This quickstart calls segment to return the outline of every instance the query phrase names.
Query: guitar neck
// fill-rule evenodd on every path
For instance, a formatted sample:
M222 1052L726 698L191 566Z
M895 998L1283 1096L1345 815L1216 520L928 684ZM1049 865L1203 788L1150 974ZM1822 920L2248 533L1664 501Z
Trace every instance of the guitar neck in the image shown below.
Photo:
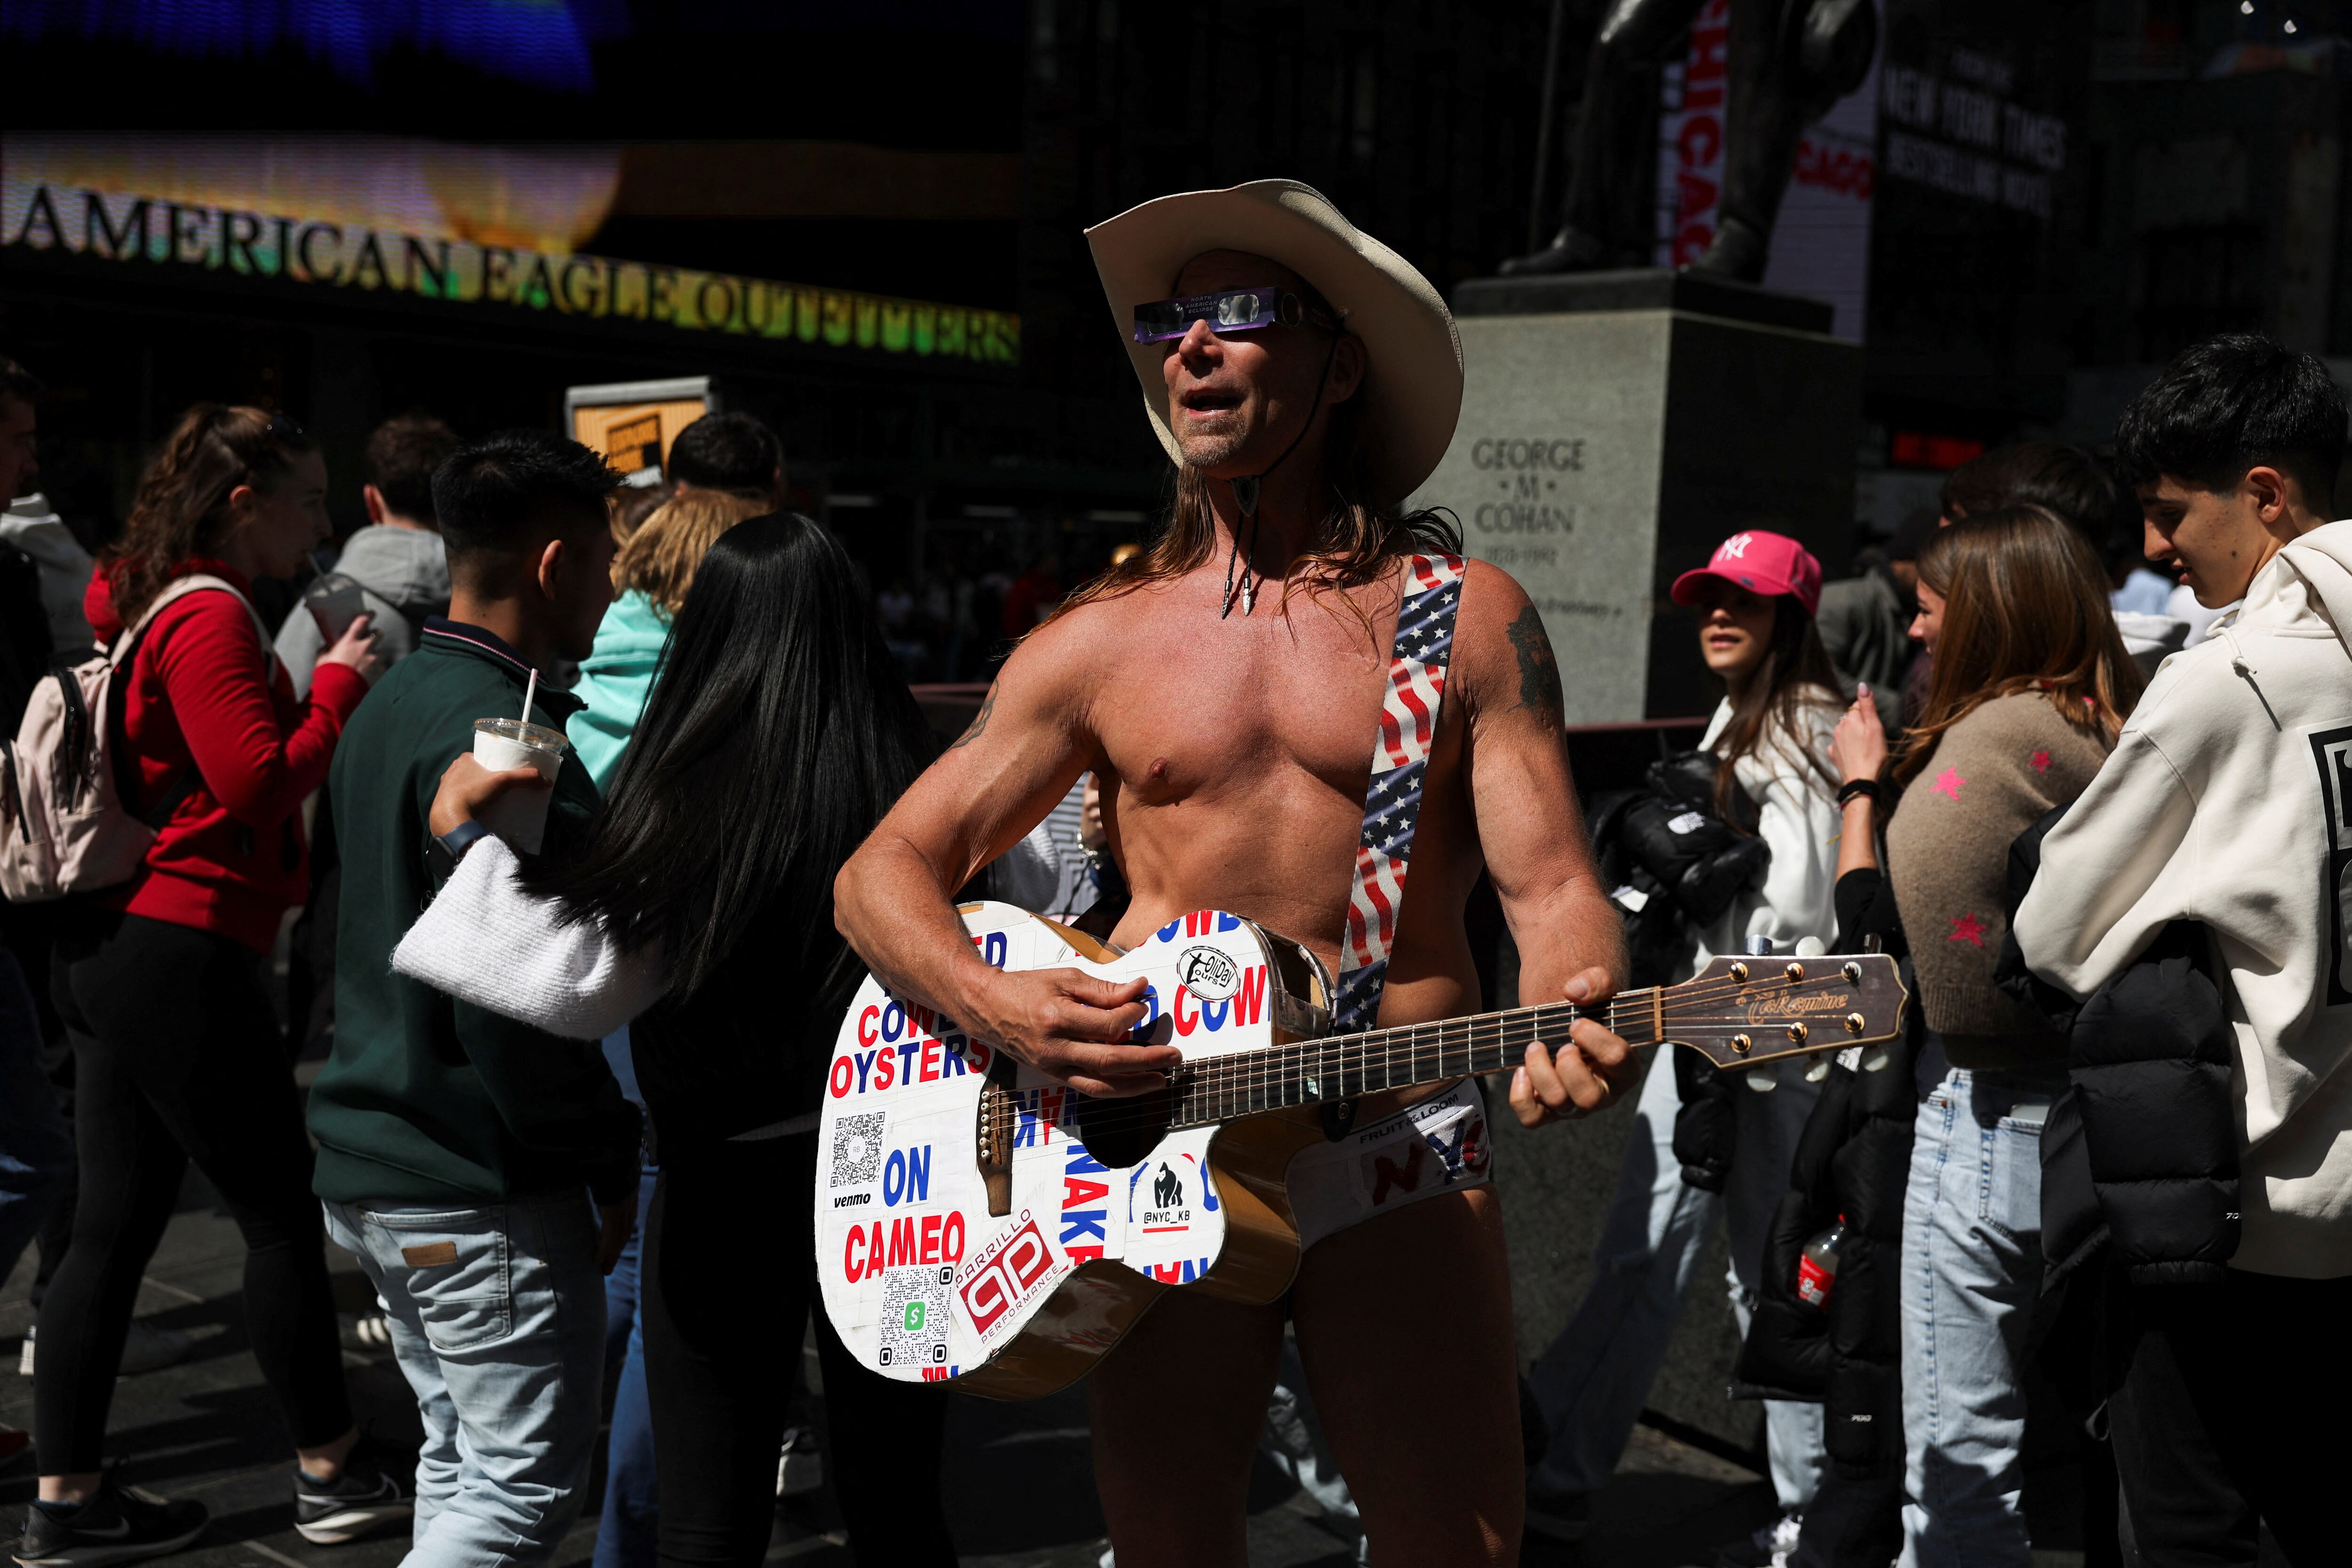
M1268 1050L1189 1061L1172 1073L1173 1127L1207 1125L1253 1114L1507 1070L1523 1063L1528 1046L1538 1040L1565 1043L1570 1025L1588 1014L1574 1004L1563 1002L1292 1043ZM1633 1046L1657 1044L1669 1012L1664 988L1622 993L1590 1015Z

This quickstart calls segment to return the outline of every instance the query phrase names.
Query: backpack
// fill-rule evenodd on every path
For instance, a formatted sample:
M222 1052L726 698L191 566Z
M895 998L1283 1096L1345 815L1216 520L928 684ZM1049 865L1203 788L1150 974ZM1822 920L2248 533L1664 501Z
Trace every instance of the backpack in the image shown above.
M169 583L107 653L56 667L36 685L15 740L0 739L0 892L12 903L37 903L118 885L134 877L163 826L201 782L194 768L144 819L132 815L122 803L114 720L122 700L116 674L129 665L143 633L162 609L193 591L215 591L230 593L253 614L267 661L269 639L250 602L230 583L215 576L192 574Z

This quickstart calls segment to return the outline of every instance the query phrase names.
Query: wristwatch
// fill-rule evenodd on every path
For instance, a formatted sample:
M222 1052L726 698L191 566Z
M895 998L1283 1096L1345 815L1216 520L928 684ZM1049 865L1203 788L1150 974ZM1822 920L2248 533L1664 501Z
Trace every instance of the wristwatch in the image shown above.
M477 841L490 835L490 830L478 821L467 821L446 834L429 836L425 851L427 870L437 879L446 880L454 873L461 859Z

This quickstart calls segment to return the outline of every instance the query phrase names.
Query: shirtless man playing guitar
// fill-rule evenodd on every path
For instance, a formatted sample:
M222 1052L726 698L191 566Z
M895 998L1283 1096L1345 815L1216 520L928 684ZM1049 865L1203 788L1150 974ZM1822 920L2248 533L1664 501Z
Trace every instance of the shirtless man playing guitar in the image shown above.
M1104 823L1134 898L1110 941L1125 948L1187 911L1219 907L1300 938L1338 972L1391 649L1414 557L1454 549L1440 521L1402 518L1398 505L1444 452L1458 411L1462 372L1450 318L1426 281L1301 185L1264 183L1147 204L1089 235L1180 484L1168 534L1027 638L1006 664L970 730L911 789L837 879L838 925L880 978L1088 1095L1118 1097L1159 1087L1176 1049L1120 1042L1145 1016L1140 979L1117 986L1067 970L1007 974L984 964L964 935L950 894L1026 833L1088 768L1101 778ZM1507 1563L1518 1556L1524 1481L1505 1239L1481 1137L1471 1156L1411 1196L1355 1192L1356 1210L1314 1227L1287 1303L1323 1426L1360 1509L1376 1563ZM1565 747L1559 674L1536 609L1509 575L1475 560L1462 570L1451 653L1378 1023L1459 1017L1481 1007L1463 909L1483 866L1491 875L1520 954L1523 998L1605 998L1622 972L1619 924L1591 866ZM1244 1563L1244 1490L1283 1337L1283 1304L1255 1308L1171 1291L1090 1378L1097 1477L1120 1568ZM1512 1108L1528 1126L1601 1108L1633 1073L1624 1042L1587 1019L1567 1039L1531 1046L1510 1087ZM1464 1088L1370 1096L1354 1124L1369 1126Z

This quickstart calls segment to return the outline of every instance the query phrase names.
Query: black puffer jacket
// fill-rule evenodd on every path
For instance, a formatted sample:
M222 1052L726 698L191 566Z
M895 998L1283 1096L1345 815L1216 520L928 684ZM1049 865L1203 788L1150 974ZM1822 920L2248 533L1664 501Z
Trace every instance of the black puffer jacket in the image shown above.
M1864 1051L1856 1067L1833 1066L1798 1145L1790 1182L1768 1239L1755 1313L1735 1372L1744 1395L1822 1402L1829 1472L1808 1514L1796 1561L1806 1568L1882 1568L1900 1550L1904 1448L1901 1409L1899 1283L1901 1228L1921 1080L1942 1075L1944 1062L1916 1004L1906 1012L1906 1033L1885 1047ZM1874 936L1884 951L1906 952L1890 892L1876 871L1856 871L1838 883L1839 952L1860 950ZM1797 1266L1805 1243L1843 1216L1847 1226L1836 1277L1825 1309L1808 1305L1796 1296ZM1906 958L1902 978L1916 993Z
M1828 1406L1825 1442L1831 1459L1851 1469L1874 1469L1889 1452L1901 1456L1897 1293L1899 1242L1918 1097L1915 1074L1921 1033L1915 1022L1901 1040L1864 1051L1858 1067L1832 1066L1798 1146L1790 1180L1767 1242L1755 1316L1738 1365L1738 1379L1762 1396L1822 1401ZM1795 1287L1802 1248L1843 1216L1846 1228L1834 1282L1825 1309L1799 1300Z
M2071 1030L2068 1091L2053 1104L2042 1144L2044 1289L2048 1292L2104 1251L2133 1284L2219 1283L2240 1239L2239 1151L2231 1088L2233 1039L2221 991L2213 976L2209 933L2196 922L2174 922L2121 974L2077 1007L2066 994L2030 975L2013 936L2004 942L1996 983ZM2008 898L2012 915L2038 870L2041 841L2063 812L2046 815L2016 841L2010 855Z
M1769 867L1770 850L1754 832L1759 812L1752 800L1735 784L1731 806L1738 828L1717 814L1715 787L1719 760L1712 751L1696 750L1660 759L1647 770L1643 789L1598 800L1592 822L1597 864L1626 921L1631 986L1654 986L1673 980L1693 949L1696 931L1719 918L1741 891L1760 882ZM1672 1052L1680 1101L1672 1144L1686 1186L1714 1194L1723 1192L1735 1150L1737 1083L1693 1051Z
M1735 791L1734 813L1745 817L1745 831L1725 821L1715 810L1714 782L1718 759L1710 752L1694 751L1662 759L1648 769L1643 789L1601 797L1594 802L1591 827L1597 866L1626 919L1633 987L1665 984L1689 955L1695 931L1719 917L1740 891L1760 881L1769 864L1769 848L1753 833L1757 810L1742 791Z

